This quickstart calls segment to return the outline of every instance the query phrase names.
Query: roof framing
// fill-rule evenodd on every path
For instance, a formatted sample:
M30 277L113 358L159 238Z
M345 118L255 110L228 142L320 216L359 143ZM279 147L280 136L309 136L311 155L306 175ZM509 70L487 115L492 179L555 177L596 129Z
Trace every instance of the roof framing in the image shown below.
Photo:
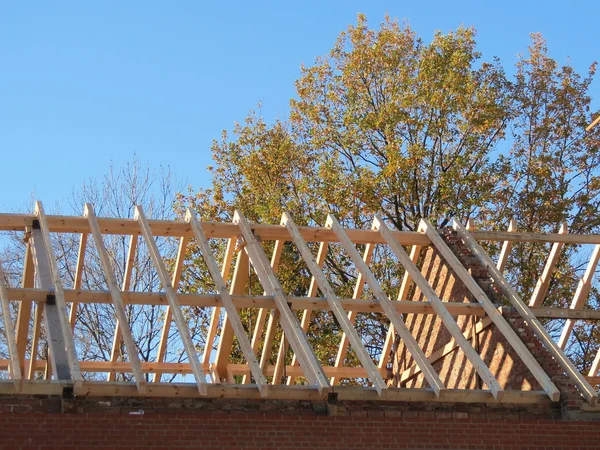
M75 394L108 395L168 395L287 398L320 398L333 390L353 399L378 398L382 400L422 399L442 401L483 401L521 403L557 401L561 394L524 344L506 322L499 307L490 300L429 222L422 220L418 232L392 231L376 216L371 230L344 229L331 214L324 227L298 227L287 213L279 225L252 224L237 210L231 223L200 222L195 212L188 209L185 221L147 220L142 207L136 207L134 219L96 218L92 205L86 204L82 217L45 215L41 202L36 203L34 214L0 214L0 230L26 231L28 237L21 288L6 287L0 264L0 302L10 359L0 361L0 370L8 370L11 383L0 382L0 392L52 393L60 386L74 386ZM598 382L599 353L587 377L579 373L563 351L574 320L600 320L600 311L583 309L600 255L600 235L569 235L564 224L559 233L518 233L512 221L507 232L475 231L454 221L452 225L466 245L485 266L489 274L591 404L595 403L598 395L589 382ZM545 391L504 391L480 355L473 336L494 323ZM91 360L77 356L73 330L77 322L78 306L86 303L113 304L117 322L109 360ZM596 248L570 308L542 308L552 272L565 244L596 244ZM553 242L548 260L528 306L501 275L514 242ZM479 303L449 303L440 298L416 265L423 247L434 246ZM140 361L126 309L127 305L148 305L165 309L155 361ZM460 390L447 388L431 364L460 347L481 378L487 389ZM343 332L333 365L319 359L306 336L314 310L332 311ZM312 277L306 297L286 295L276 272L286 242L296 247ZM427 357L403 319L403 314L438 315L451 335L451 342ZM338 243L354 265L357 275L352 298L338 297L323 267L331 243ZM403 381L422 373L430 387L409 389L389 387L385 382L386 358L397 336L403 341L416 364L399 375ZM216 289L216 294L202 294L177 292L191 241L197 245ZM397 300L392 300L369 267L376 245L387 246L405 271ZM391 322L379 361L373 360L354 324L358 313L380 312ZM73 289L65 289L51 240L52 233L80 233ZM131 292L130 288L140 236L146 245L162 287L163 292ZM89 235L99 255L108 291L94 291L81 289ZM212 307L204 352L193 342L182 306ZM118 286L114 269L102 237L111 234L131 236L122 286ZM164 362L171 323L175 323L188 363ZM179 237L179 249L170 274L154 238L158 236ZM537 319L543 317L568 319L560 343L555 343ZM50 361L36 359L42 324L50 342ZM210 239L228 239L223 264L219 266L211 249ZM476 241L503 242L499 258L495 263ZM257 276L264 291L262 295L248 295L245 288L252 270ZM162 383L162 374L191 374L195 383ZM243 308L258 309L258 318L253 327L244 324L238 311ZM455 318L472 315L477 326L467 331L460 330ZM412 282L420 289L428 301L410 301L406 299ZM246 363L240 365L229 361L236 338ZM349 347L354 351L361 365L354 367L344 366ZM360 387L337 386L343 378L364 379ZM81 374L108 373L107 381L90 381ZM266 257L263 241L275 241L271 262ZM117 373L132 373L132 383L115 382ZM16 323L10 316L10 301L19 304ZM281 336L274 360L272 352L278 328ZM307 242L319 243L316 258ZM235 257L235 270L229 284L229 273ZM219 327L222 307L226 311L224 323ZM128 361L119 353L123 342ZM366 244L362 256L355 245ZM366 287L373 298L362 299ZM35 312L30 330L31 314L35 303ZM218 350L211 351L218 336ZM44 381L35 376L44 371ZM411 246L410 257L403 246Z

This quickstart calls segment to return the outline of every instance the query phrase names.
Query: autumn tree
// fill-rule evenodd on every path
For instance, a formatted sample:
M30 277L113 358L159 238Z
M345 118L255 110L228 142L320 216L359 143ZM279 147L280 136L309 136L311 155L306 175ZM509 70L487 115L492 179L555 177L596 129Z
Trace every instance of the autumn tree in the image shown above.
M288 118L268 123L255 110L213 144L213 187L180 198L180 202L204 212L206 219L230 220L233 209L241 209L252 221L277 223L283 211L289 211L299 224L323 225L327 213L334 213L346 227L367 227L376 212L399 230L414 230L422 217L444 227L451 219L475 218L481 226L504 227L514 218L523 231L553 231L566 220L573 232L593 232L598 228L598 132L586 135L583 131L591 116L589 90L595 65L584 79L569 66L560 67L548 55L543 39L535 34L528 55L518 62L515 77L509 77L498 59L485 60L476 48L474 28L461 28L446 34L437 32L427 44L408 26L387 18L378 29L369 28L365 17L359 14L358 21L341 34L332 50L309 67L302 66ZM525 297L530 294L547 256L548 247L516 245L508 270ZM344 253L335 247L329 252L325 267L339 294L350 297L357 272ZM581 271L574 258L577 249L571 248L563 257L547 301L562 305ZM372 265L391 297L397 294L402 272L394 257L377 248ZM320 342L321 358L331 363L341 333L329 315L323 311L312 320L327 337ZM359 317L357 326L368 339L372 355L377 358L387 326L383 317L372 314ZM290 247L282 264L282 278L306 291L309 275Z

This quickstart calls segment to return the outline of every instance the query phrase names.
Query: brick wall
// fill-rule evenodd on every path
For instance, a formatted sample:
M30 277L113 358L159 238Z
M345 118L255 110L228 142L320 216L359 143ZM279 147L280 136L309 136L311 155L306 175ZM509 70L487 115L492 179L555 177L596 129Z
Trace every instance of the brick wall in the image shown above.
M0 440L2 449L42 449L109 448L153 450L187 448L260 449L291 449L304 448L327 449L489 449L597 449L600 445L600 422L594 422L510 417L505 419L501 413L473 418L466 413L423 413L391 411L373 417L364 412L357 416L329 417L321 413L292 410L287 412L237 411L200 411L186 412L176 411L140 414L118 413L0 413Z

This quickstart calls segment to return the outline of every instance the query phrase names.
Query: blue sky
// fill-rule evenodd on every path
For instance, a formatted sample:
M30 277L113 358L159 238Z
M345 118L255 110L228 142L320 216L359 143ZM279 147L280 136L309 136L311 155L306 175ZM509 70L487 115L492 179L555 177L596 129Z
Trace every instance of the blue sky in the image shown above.
M301 63L308 65L332 47L338 34L356 20L357 12L365 13L372 27L382 21L386 12L399 19L407 19L420 36L429 41L435 30L448 31L464 24L478 29L478 43L485 60L497 55L508 67L513 65L519 53L525 53L531 32L542 32L548 41L550 55L562 63L569 62L582 74L600 55L597 31L600 8L597 2L507 1L499 2L473 1L386 2L324 1L300 2L101 1L0 2L0 213L22 209L30 202L32 191L46 204L66 203L71 191L90 178L101 178L112 161L118 166L132 159L134 153L151 166L169 165L177 176L196 187L211 184L206 168L211 162L210 143L261 101L266 118L286 117ZM591 92L595 109L600 108L600 81L595 81Z

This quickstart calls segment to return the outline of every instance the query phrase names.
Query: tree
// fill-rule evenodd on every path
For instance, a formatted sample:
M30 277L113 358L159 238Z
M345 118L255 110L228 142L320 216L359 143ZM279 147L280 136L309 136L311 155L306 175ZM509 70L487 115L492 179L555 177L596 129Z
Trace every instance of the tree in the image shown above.
M111 164L105 176L100 180L92 179L84 182L80 188L74 188L69 201L70 211L59 211L64 214L81 215L85 202L93 203L97 216L121 218L133 218L135 205L142 205L148 217L156 219L174 219L173 203L176 195L183 187L168 168L152 169L135 157L120 168ZM77 351L82 360L111 360L116 321L112 304L82 303L78 305L74 332ZM148 305L127 305L126 310L133 336L141 361L154 361L156 357L164 320L165 307L155 307ZM78 250L81 234L52 233L53 243L64 285L68 288L74 288ZM135 256L135 263L129 290L141 292L158 291L162 289L144 241L140 239ZM87 249L81 288L88 290L107 290L106 278L92 238L87 241ZM106 235L103 239L118 282L122 285L127 263L130 237L123 235ZM23 266L24 244L19 235L13 235L10 246L5 248L6 260L10 260L9 285L19 285ZM192 311L185 307L185 314L194 340L201 350L205 346L203 330L209 317L208 311ZM178 362L186 358L178 335L173 328L169 334L165 361ZM172 265L179 245L173 238L157 237L157 244L162 255ZM47 359L47 345L44 333L37 353L37 359ZM117 348L117 361L126 358L123 342ZM106 377L101 374L86 374L87 378Z
M428 45L408 27L386 17L378 30L369 29L365 16L359 15L357 24L341 34L332 51L309 67L302 67L288 118L269 124L255 111L213 145L213 187L180 198L181 204L194 206L214 219L229 220L234 209L241 209L252 221L275 223L286 210L301 224L323 224L326 213L333 212L345 226L366 227L376 212L400 230L414 230L422 217L444 227L452 217L462 221L471 217L490 227L506 225L511 218L517 218L523 231L556 231L557 223L568 221L574 233L598 230L598 131L585 136L583 130L590 119L589 87L596 65L583 79L569 66L561 67L548 56L543 38L534 34L528 57L518 62L515 80L509 80L499 60L484 61L476 49L475 30L463 27L447 34L437 33ZM548 247L517 245L508 270L524 296L530 295L544 262ZM357 272L343 252L333 245L325 265L340 295L350 296ZM553 304L563 303L580 270L571 248L562 259L548 299ZM393 256L377 248L372 266L391 296L395 296L403 273ZM387 325L381 315L359 315L358 327L370 344L373 356L378 356ZM340 332L326 312L314 317L314 326L328 338L320 342L322 359L331 361ZM288 259L283 260L282 276L307 289L307 270L294 265L297 260L291 247Z

